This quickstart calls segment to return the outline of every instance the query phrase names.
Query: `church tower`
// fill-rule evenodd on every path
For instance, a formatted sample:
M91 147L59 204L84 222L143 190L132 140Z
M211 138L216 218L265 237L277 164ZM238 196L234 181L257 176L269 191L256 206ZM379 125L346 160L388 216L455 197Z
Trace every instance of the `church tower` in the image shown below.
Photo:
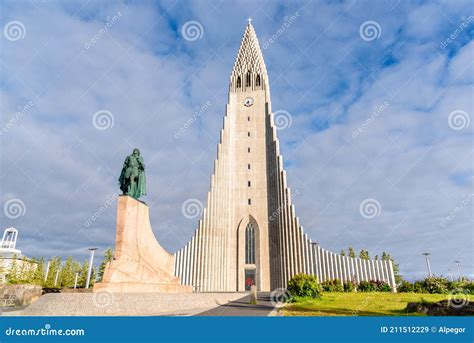
M249 19L230 78L228 101L219 143L206 207L194 235L189 243L175 254L175 275L180 277L183 284L193 285L196 291L247 291L253 283L259 291L268 291L285 286L293 275L301 272L317 275L319 280L334 279L357 281L362 280L385 280L394 285L391 261L372 261L346 257L331 253L312 243L300 225L291 201L291 192L288 187L272 112L268 76L263 57L255 31Z

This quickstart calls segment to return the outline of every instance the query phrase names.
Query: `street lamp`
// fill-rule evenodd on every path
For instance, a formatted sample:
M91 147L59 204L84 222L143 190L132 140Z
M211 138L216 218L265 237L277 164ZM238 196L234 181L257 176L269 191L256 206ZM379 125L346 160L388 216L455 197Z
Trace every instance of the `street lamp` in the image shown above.
M74 289L78 288L77 287L78 275L80 273L76 272L75 275Z
M456 263L458 271L459 277L459 282L461 279L461 275L460 266L460 262L459 260L455 260L457 261L453 261Z
M91 273L92 273L92 269L94 254L95 250L99 249L97 248L91 248L87 249L90 251L90 257L88 269L86 284L86 287L84 288L88 289L89 288Z
M421 254L424 255L426 259L426 262L428 270L428 274L431 279L432 275L431 269L430 265L429 258L430 253L426 252Z
M59 266L56 272L54 284L55 288L58 282L59 273L60 269L59 268L61 267Z
M448 274L449 272L451 282L453 282L453 280L452 269L448 269Z
M50 266L51 261L49 258L47 265L46 271L45 273L44 282L46 283L48 277Z

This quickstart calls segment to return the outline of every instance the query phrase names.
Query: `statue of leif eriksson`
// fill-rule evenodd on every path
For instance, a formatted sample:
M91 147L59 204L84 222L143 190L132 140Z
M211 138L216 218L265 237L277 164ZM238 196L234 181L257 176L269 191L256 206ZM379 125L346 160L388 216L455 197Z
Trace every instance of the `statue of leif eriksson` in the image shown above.
M130 196L136 199L146 194L146 188L145 167L143 159L140 155L139 149L135 148L132 154L126 157L119 179L119 184L122 191L124 195Z

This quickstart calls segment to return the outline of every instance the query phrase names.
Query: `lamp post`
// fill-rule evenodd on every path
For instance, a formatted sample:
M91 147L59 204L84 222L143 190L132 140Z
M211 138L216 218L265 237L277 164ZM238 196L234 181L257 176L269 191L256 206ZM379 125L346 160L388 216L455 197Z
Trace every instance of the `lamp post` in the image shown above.
M451 282L453 282L453 280L452 269L448 269L448 274L449 272Z
M455 260L457 261L453 261L456 263L458 271L459 277L459 282L461 279L461 275L460 266L460 262L459 260Z
M54 286L56 286L58 281L59 273L59 267L56 272L54 284Z
M89 287L91 274L92 272L92 267L93 263L94 255L95 250L97 250L97 248L90 248L88 249L90 252L90 257L88 269L86 284L86 287L84 288L88 289Z
M428 270L428 275L431 279L432 276L431 267L430 265L429 258L430 253L426 252L421 254L424 255L426 259L426 262Z
M50 266L51 260L48 260L47 266L45 274L44 281L46 283L48 277Z

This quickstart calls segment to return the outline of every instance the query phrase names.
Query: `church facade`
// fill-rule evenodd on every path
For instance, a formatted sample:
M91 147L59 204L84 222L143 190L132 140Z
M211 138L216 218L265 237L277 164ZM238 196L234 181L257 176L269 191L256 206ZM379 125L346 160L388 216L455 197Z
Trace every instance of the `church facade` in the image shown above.
M232 292L249 290L254 283L259 291L269 291L279 288L285 288L289 279L295 274L304 273L316 275L319 281L338 279L344 281L380 280L386 282L395 290L395 280L391 261L369 260L338 255L322 248L308 237L300 224L291 200L292 192L288 186L272 111L267 70L254 28L250 22L246 28L230 78L228 100L210 187L207 198L207 205L193 237L182 249L175 253L174 274L179 277L183 285L192 285L196 291L209 292Z

